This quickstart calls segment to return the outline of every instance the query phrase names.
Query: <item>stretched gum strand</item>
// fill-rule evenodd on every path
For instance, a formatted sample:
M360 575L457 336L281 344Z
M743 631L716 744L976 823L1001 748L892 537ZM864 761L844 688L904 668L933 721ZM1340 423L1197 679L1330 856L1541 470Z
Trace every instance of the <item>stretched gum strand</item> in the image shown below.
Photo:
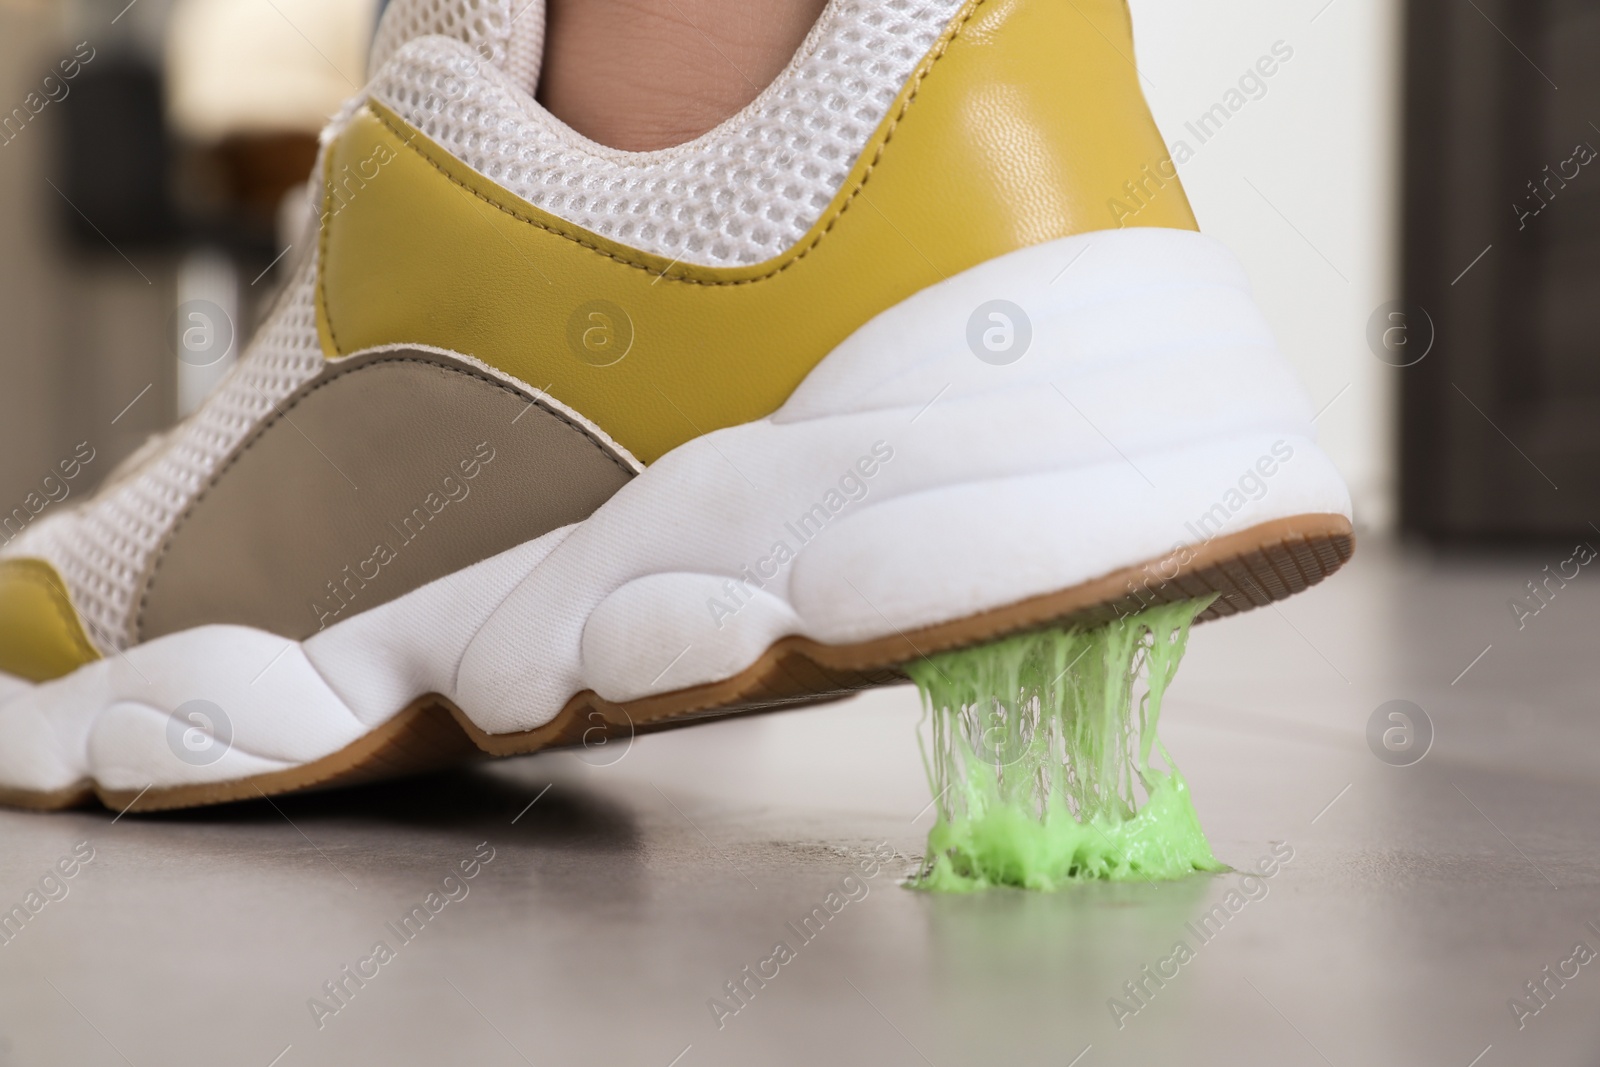
M1211 603L1209 598L1160 606L1093 628L1056 629L1014 636L982 647L937 655L907 667L922 696L931 739L922 752L938 816L929 834L925 865L910 886L934 892L972 892L998 885L1050 892L1078 882L1175 879L1199 871L1226 871L1207 843L1186 782L1156 737L1162 702L1183 656L1192 620ZM1142 675L1145 692L1134 699ZM1151 764L1157 753L1167 769Z

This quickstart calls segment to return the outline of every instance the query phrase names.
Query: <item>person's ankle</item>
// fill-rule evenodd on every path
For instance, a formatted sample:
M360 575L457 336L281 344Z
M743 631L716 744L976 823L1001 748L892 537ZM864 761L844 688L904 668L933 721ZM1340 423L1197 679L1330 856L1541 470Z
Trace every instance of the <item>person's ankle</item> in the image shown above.
M826 0L549 0L544 59L537 96L547 109L578 132L608 147L645 152L686 142L710 130L751 102L785 67L825 5Z

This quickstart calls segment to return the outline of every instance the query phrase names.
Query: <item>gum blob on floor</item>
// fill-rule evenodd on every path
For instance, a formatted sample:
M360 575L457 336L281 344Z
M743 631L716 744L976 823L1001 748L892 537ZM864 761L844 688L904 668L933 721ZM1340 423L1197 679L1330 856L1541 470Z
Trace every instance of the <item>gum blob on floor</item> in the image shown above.
M1059 629L1019 635L986 646L933 656L906 668L920 690L932 736L923 754L937 811L923 868L910 885L935 892L970 892L998 885L1050 892L1078 882L1174 879L1199 871L1226 871L1207 843L1185 781L1156 737L1162 701L1183 655L1191 622L1211 601L1206 599L1156 607L1094 628ZM1151 764L1157 754L1165 769Z

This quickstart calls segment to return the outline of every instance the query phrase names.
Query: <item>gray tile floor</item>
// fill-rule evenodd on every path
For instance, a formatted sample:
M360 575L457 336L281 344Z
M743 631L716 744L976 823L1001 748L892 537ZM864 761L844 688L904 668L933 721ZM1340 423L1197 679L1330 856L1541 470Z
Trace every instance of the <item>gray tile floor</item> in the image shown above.
M1294 857L1199 938L1193 930L1242 883L1236 874L1154 885L1093 886L1049 897L1007 892L941 899L899 889L931 818L915 742L915 694L901 688L825 708L692 729L586 753L533 757L423 781L175 816L0 814L0 909L22 901L74 847L93 858L45 887L57 898L0 948L0 1064L277 1065L380 1063L515 1065L981 1064L1569 1065L1600 1063L1600 962L1579 963L1600 946L1599 584L1584 572L1520 629L1507 601L1571 552L1447 560L1368 543L1345 575L1287 604L1197 631L1170 706L1164 739L1188 777L1218 855L1239 867L1288 848ZM1413 700L1431 718L1436 738L1423 761L1402 768L1381 763L1364 740L1369 716L1389 699ZM788 927L823 903L877 846L897 855L806 943ZM720 1027L709 1005L782 939L795 954ZM436 913L406 942L390 926L435 891ZM340 1006L323 989L341 978L351 992ZM382 940L393 958L363 964ZM1166 964L1181 939L1193 958ZM475 878L446 883L464 860ZM345 966L373 975L358 988ZM1524 988L1544 981L1545 1004ZM1123 989L1144 980L1142 1003Z

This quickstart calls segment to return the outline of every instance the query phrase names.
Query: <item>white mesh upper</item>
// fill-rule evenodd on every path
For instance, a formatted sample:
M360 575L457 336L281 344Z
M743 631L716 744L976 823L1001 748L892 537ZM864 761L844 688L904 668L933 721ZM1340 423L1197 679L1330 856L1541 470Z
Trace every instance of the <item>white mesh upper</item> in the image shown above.
M654 153L624 153L589 142L551 116L533 100L543 31L543 0L394 0L381 21L373 48L371 92L481 173L563 219L636 247L692 263L743 266L772 258L798 242L830 202L901 87L964 0L833 0L789 67L747 109L694 142ZM211 475L275 406L325 367L314 319L315 254L311 254L234 369L205 404L142 457L125 465L93 499L40 520L0 550L0 557L41 557L59 571L95 645L107 653L132 644L143 581L155 553Z
M963 0L833 0L787 69L742 112L693 142L661 151L634 153L611 149L585 139L545 111L515 80L479 62L469 46L440 37L417 38L373 78L370 93L479 172L558 217L632 246L685 262L714 266L749 265L775 257L798 242L825 209L910 74L960 7Z
M514 84L531 93L535 89L542 58L544 30L544 0L392 0L381 18L369 54L368 71L379 72L407 42L426 36L442 36L458 40L505 72Z

